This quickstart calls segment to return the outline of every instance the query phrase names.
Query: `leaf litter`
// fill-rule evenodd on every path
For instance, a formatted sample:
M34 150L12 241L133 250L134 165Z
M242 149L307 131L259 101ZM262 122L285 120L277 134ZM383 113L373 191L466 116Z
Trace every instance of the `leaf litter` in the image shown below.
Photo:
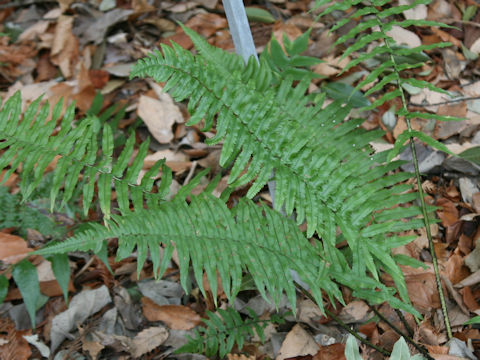
M84 2L60 0L37 5L28 3L16 8L1 8L2 30L9 35L0 39L0 90L4 99L18 90L22 91L25 107L44 92L44 100L54 104L62 96L67 104L75 101L81 114L89 111L97 90L103 94L102 110L115 103L126 104L126 117L119 122L119 129L125 129L142 119L137 135L151 138L152 144L142 173L148 170L154 160L164 157L174 172L174 182L181 185L192 175L215 162L217 149L203 146L204 135L195 127L185 130L184 123L188 118L184 105L173 102L169 96L161 92L161 85L139 81L126 81L131 64L151 49L172 40L189 49L193 45L175 21L180 21L205 36L209 42L226 50L234 50L221 4L216 0L201 0L184 2L162 1L158 8L143 0ZM439 302L423 230L412 232L417 238L414 242L395 250L425 262L427 269L403 268L411 301L426 318L418 325L411 323L420 341L435 359L478 356L480 352L479 333L476 328L461 325L463 320L480 313L480 234L479 223L480 197L478 175L480 171L479 135L480 117L479 52L479 11L470 16L467 9L476 3L471 0L437 0L427 6L422 4L402 15L406 19L438 20L457 26L453 30L432 28L430 32L392 28L390 36L409 46L449 40L454 46L436 55L420 76L455 95L454 101L427 89L411 89L410 108L466 118L464 122L443 123L412 119L413 126L444 142L454 153L471 152L465 159L453 158L424 146L421 151L421 166L430 204L438 207L435 214L440 221L433 232L441 270L450 299L449 309L456 324L454 341L448 348L439 310ZM39 274L40 291L51 298L36 313L43 321L37 328L38 334L14 328L28 319L25 308L19 309L20 292L12 283L1 309L0 359L23 359L44 356L52 349L56 359L65 354L71 359L80 358L82 352L98 359L117 353L124 353L133 358L168 356L173 348L182 345L188 332L200 324L206 310L212 307L212 299L203 299L196 288L188 297L180 289L176 264L168 266L165 280L155 283L149 262L137 274L135 253L118 264L107 256L113 275L101 261L86 254L72 254L69 259L73 274L69 286L70 306L66 309L61 290L48 269L41 258L34 262ZM324 82L342 82L353 85L372 70L367 63L338 76L345 64L338 60L342 50L330 46L337 35L328 33L326 24L314 23L308 13L310 1L287 2L276 0L256 12L258 21L251 22L255 43L260 51L273 35L282 45L284 32L291 40L314 25L307 55L320 57L326 61L314 69L326 78L315 80L312 91ZM272 326L268 347L253 341L241 352L229 354L228 359L247 359L257 357L312 359L344 359L344 337L332 320L319 313L316 305L300 297L298 318L288 317L287 327ZM345 289L346 306L337 305L336 314L353 324L374 342L385 347L392 346L397 336L383 323L374 321L366 304L354 300ZM0 234L0 259L6 264L20 261L34 247L29 239L18 236L18 228L3 228ZM370 129L380 127L387 131L385 144L374 145L388 148L405 127L404 119L389 116L389 110L398 105L394 100L385 104L361 126ZM261 316L270 316L275 310L257 296L252 294L241 303L253 306ZM379 310L401 327L403 323L388 305L382 305ZM7 184L11 192L18 192L18 176L14 173ZM264 199L270 199L267 192L259 194ZM364 355L375 357L367 348ZM99 214L91 213L93 221ZM400 5L411 1L399 0ZM408 159L408 152L400 155Z

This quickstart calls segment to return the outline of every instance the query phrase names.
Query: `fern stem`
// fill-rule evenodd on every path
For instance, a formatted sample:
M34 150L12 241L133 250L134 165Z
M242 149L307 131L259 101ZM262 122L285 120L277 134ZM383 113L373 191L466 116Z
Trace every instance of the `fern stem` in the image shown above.
M430 225L421 180L418 161L414 141L414 137L410 136L409 141L416 178L423 216L424 218L426 232L429 244L429 249L432 256L432 260L436 281L437 288L441 304L447 336L449 340L453 337L445 300L445 296L443 290L440 277L437 258L434 247L433 239L431 234ZM400 80L400 74L388 38L385 39L385 44L390 51L390 59L392 62L394 70L397 76L397 85L401 95L402 106L403 114L408 113L407 103L403 89ZM407 130L410 134L412 130L410 119L406 116ZM380 18L376 16L382 32L386 33Z
M362 343L367 346L373 349L386 356L390 356L391 354L389 351L379 346L375 345L366 339L361 336L357 332L353 330L345 323L338 317L332 312L326 308L324 308L326 315L331 318L341 327L353 336ZM310 300L316 303L316 301L312 295L298 283L294 281L295 285L302 293L305 296Z
M391 322L373 306L369 305L369 306L376 315L393 330L398 334L403 337L406 341L416 348L427 360L434 360L434 358L429 355L428 350L424 347L416 343L410 336L406 334L397 327Z

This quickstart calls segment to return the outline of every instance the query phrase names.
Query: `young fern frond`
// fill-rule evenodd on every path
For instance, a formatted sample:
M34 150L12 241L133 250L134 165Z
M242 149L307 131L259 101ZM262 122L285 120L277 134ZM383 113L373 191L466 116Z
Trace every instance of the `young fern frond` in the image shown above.
M208 319L203 320L206 326L195 330L195 337L188 337L188 343L177 350L176 353L204 353L209 359L218 354L223 359L232 349L235 344L241 350L247 337L253 337L256 333L263 343L265 340L264 329L270 323L284 323L283 317L277 315L273 315L267 320L261 320L252 310L248 309L249 314L246 319L242 319L241 315L234 308L228 307L226 310L218 309L218 314L207 311Z
M56 134L52 135L60 117L62 106L61 101L55 105L51 115L51 119L47 122L50 110L49 103L40 106L41 98L35 100L21 117L21 96L19 92L7 100L0 112L0 149L6 149L0 159L0 170L9 167L3 179L7 179L22 164L22 180L20 186L25 201L38 186L52 161L58 158L54 172L50 195L52 210L63 186L62 206L72 198L75 190L81 187L83 196L83 209L86 214L93 200L95 187L97 186L100 207L106 219L110 217L111 208L112 188L116 190L118 203L121 213L130 212L130 197L135 210L143 208L145 199L151 206L156 206L167 192L171 176L169 168L161 161L157 162L145 175L138 186L137 178L148 150L148 141L142 144L132 164L128 166L133 150L135 139L130 137L118 159L114 162L112 157L113 151L113 138L112 129L107 124L103 128L103 133L100 149L98 145L99 132L95 129L96 117L89 116L74 124L74 105L68 107L60 124L60 129ZM152 194L153 176L162 168L164 179L159 192Z
M133 69L131 76L152 76L156 81L165 82L165 89L178 101L189 98L188 109L192 115L188 124L193 125L205 119L205 130L211 129L216 118L216 137L207 140L208 145L224 141L219 164L223 166L233 163L229 182L233 188L253 181L246 197L252 198L261 190L275 169L276 191L275 210L285 209L289 216L295 208L297 223L307 222L307 236L317 232L322 239L327 260L334 271L351 272L360 276L370 273L377 280L379 268L383 268L393 276L403 300L408 298L402 274L390 252L396 241L387 241L395 232L423 226L422 220L401 221L402 215L397 213L386 221L378 221L375 214L390 207L413 200L417 194L407 192L411 186L397 184L412 175L403 173L389 175L401 162L385 164L385 154L371 155L368 143L382 135L381 131L366 132L359 127L363 119L344 121L351 108L335 101L323 109L319 105L309 104L305 92L309 82L301 82L295 87L286 79L277 86L271 87L271 67L251 61L246 68L239 62L224 60L225 67L217 59L237 56L215 49L215 57L199 55L194 56L173 42L172 47L162 46L163 54L158 51L139 61ZM209 49L204 40L197 36L192 39L204 52ZM349 250L339 251L335 244L344 240L348 242ZM420 214L422 210L415 208L415 214ZM342 234L337 236L337 226Z

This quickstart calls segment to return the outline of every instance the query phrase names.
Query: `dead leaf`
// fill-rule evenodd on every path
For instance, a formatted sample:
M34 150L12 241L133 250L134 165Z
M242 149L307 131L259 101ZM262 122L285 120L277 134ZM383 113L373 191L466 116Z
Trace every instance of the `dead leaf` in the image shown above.
M63 15L59 17L55 31L53 41L51 52L51 59L52 63L60 67L62 73L66 78L70 78L73 74L73 68L78 58L79 53L78 46L78 41L72 32L74 17Z
M177 105L175 105L169 94L161 93L158 100L145 95L141 96L138 103L137 112L138 116L144 121L153 137L160 143L168 143L172 140L174 136L172 131L172 127L175 122L183 122L183 117Z
M297 323L288 334L283 342L276 358L276 360L284 360L291 357L298 356L313 355L317 353L319 349L319 347L311 335L307 332Z
M0 346L0 360L25 360L29 359L32 353L27 341L22 336L31 334L31 331L19 331L15 329L15 325L9 318L3 317L0 320L0 328L2 344Z
M313 356L312 360L344 360L346 359L345 354L345 344L338 343L326 346L322 346L318 352L318 353Z
M348 324L353 323L357 323L364 322L369 316L370 309L368 305L363 301L359 300L355 300L346 305L348 306L343 307L339 315L338 315L341 320Z
M454 203L446 198L441 198L437 200L436 205L442 208L436 211L437 215L442 221L442 225L446 227L454 225L455 223L459 221L459 213Z
M222 16L212 13L199 13L193 17L188 20L184 25L194 30L203 36L208 38L214 34L219 30L223 29L228 28L228 24L226 19Z
M168 338L169 334L166 328L162 327L151 327L141 331L136 335L132 341L131 353L134 358L137 358L151 351L159 346L165 342Z
M426 19L427 15L427 6L424 4L419 4L413 8L405 11L403 13L406 19L422 19L422 20ZM399 0L399 5L411 5L413 2L413 0Z
M18 236L4 233L0 232L0 260L8 264L13 264L17 263L26 257L33 249L29 248L26 241L22 238Z
M86 319L97 312L112 301L107 287L104 285L99 288L92 290L84 290L73 297L67 310L59 314L53 318L50 334L51 340L51 350L54 352L67 336L68 333L78 325L83 323Z
M193 310L183 305L158 305L150 299L146 297L141 298L143 314L144 314L148 321L162 321L170 328L174 330L189 330L200 324L202 320L200 316Z
M414 48L422 44L421 39L414 32L405 29L399 26L392 26L391 30L387 31L387 35L391 36L395 40L398 45L406 45L411 48Z

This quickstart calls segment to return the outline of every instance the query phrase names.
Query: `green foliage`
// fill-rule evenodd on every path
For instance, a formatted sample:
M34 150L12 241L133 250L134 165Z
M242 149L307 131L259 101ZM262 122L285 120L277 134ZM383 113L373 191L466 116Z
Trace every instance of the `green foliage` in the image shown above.
M408 346L404 338L402 336L394 345L393 350L390 356L390 359L395 360L421 360L425 358L422 355L418 354L411 356ZM358 343L354 337L350 335L347 340L345 350L345 354L346 360L363 360L362 356L360 355Z
M250 61L245 69L239 57L213 48L197 35L192 38L200 53L196 57L173 42L172 47L162 46L163 54L158 51L139 62L132 71L132 76L152 76L156 81L165 82L165 89L179 102L189 97L188 109L192 115L187 125L196 124L204 119L204 131L210 130L216 118L216 137L207 140L208 145L224 141L219 165L224 166L233 162L229 183L233 188L253 181L247 195L248 199L254 197L266 184L274 169L276 184L275 210L284 208L289 216L295 208L297 224L307 222L307 237L318 233L331 270L362 277L369 274L378 281L378 272L381 267L391 274L403 299L408 299L402 273L390 255L390 249L410 240L395 237L395 232L422 226L423 220L401 221L405 214L387 209L395 205L410 201L416 197L416 193L405 193L411 186L397 183L411 176L404 173L388 174L402 162L384 163L383 154L372 155L368 143L382 135L381 131L364 131L359 126L363 119L345 120L351 108L337 100L325 108L310 103L304 94L309 82L304 80L292 88L292 81L284 80L277 86L271 86L273 77L270 67L266 63ZM350 247L345 251L339 251L335 245L345 239ZM420 209L411 207L409 216L420 215ZM383 210L384 219L380 221L377 213ZM336 235L337 226L341 231L341 235ZM246 167L248 172L241 175Z
M218 309L218 314L207 311L208 319L203 320L205 327L201 327L195 331L195 337L188 337L188 343L177 350L176 353L204 353L207 357L211 358L218 354L223 359L232 349L235 344L241 350L247 337L253 336L257 334L263 344L265 340L264 329L270 323L284 323L283 317L277 315L273 315L267 320L261 320L252 310L248 309L248 317L242 319L241 315L235 310L229 307L226 310Z
M322 307L322 289L331 297L343 302L340 291L332 280L342 281L342 274L336 272L326 263L324 251L311 245L299 230L293 221L284 219L281 214L264 205L258 206L248 200L244 199L230 211L224 202L210 195L205 194L198 197L193 197L189 205L183 199L162 203L157 209L140 212L125 216L113 216L108 228L94 223L91 228L63 242L49 246L37 251L39 255L59 253L80 250L84 251L98 249L104 240L114 237L119 238L119 248L117 254L119 260L130 255L136 245L137 249L138 270L141 271L149 249L156 275L162 276L176 247L180 263L180 282L187 289L190 261L198 285L204 295L202 276L206 272L212 292L216 293L218 287L217 274L219 275L225 293L231 301L236 296L240 288L244 270L250 272L257 288L265 298L269 293L277 304L285 291L294 310L296 303L296 293L290 269L296 270L304 282L310 286L317 301ZM160 243L165 246L164 257L160 258L158 247Z
M35 318L36 310L42 306L43 306L46 301L46 297L40 293L40 288L37 271L34 265L26 260L24 260L15 265L12 271L12 276L21 294L32 324L32 327L35 328Z
M42 208L37 207L37 203L35 202L28 203L22 202L22 198L20 194L10 194L9 189L4 186L0 186L0 203L2 204L2 208L0 211L0 227L1 229L14 227L21 236L26 236L27 232L27 229L33 229L41 233L42 235L55 237L61 234L61 232L58 227L51 218L44 213Z
M398 117L404 116L408 121L413 118L431 119L445 121L458 121L463 119L450 116L442 116L430 113L410 112L407 108L406 95L403 88L418 89L428 89L449 96L448 92L426 81L416 79L413 71L424 65L431 58L424 52L452 45L446 42L419 46L411 48L402 44L397 44L393 38L387 34L395 27L406 28L411 26L424 27L451 27L442 23L418 19L414 20L398 20L404 11L412 9L420 4L429 4L432 0L416 0L408 5L397 5L391 0L372 0L369 5L363 6L361 0L346 0L333 2L319 15L317 19L327 15L337 10L346 11L352 6L356 9L336 23L330 30L334 31L350 22L357 24L345 34L339 37L334 45L347 44L347 49L342 53L341 60L358 52L359 55L342 70L341 75L358 65L370 63L371 72L355 86L356 91L365 86L371 84L370 88L364 95L368 96L380 92L385 92L375 102L363 108L369 110L377 108L386 102L399 97L402 102L402 107L395 112ZM416 137L433 147L445 152L450 153L441 143L422 133L414 133L410 128L397 138L394 150L388 159L393 158L404 143L412 137ZM316 8L332 2L329 0L316 0ZM386 86L394 83L395 88L388 90ZM364 51L369 46L374 50ZM353 44L346 43L353 40ZM357 18L362 19L357 22Z
M148 141L142 144L132 164L127 168L128 163L133 152L135 139L131 137L116 161L112 159L113 147L113 136L111 127L105 124L99 147L98 119L91 115L74 124L74 106L69 106L61 122L61 130L55 135L51 135L60 117L62 106L62 101L55 105L49 121L49 103L40 107L40 97L27 108L22 118L20 93L16 92L4 105L0 113L0 139L5 140L0 145L0 149L7 149L2 155L0 163L0 171L9 166L4 178L6 179L22 164L21 192L24 200L30 197L35 188L39 186L48 166L56 156L60 156L54 172L50 194L51 208L53 208L62 186L62 207L72 198L75 190L82 190L84 212L87 213L94 196L94 187L98 186L98 200L105 217L109 219L112 188L112 184L116 191L119 208L122 213L130 212L130 196L134 209L143 207L144 199L151 205L158 204L167 191L168 187L162 187L162 192L152 194L153 180L152 175L157 173L161 167L167 174L169 171L162 161L157 162L143 178L139 186L137 183L137 178L148 150ZM80 183L80 174L83 174L83 179Z
M398 96L404 99L403 86L443 91L403 73L417 68L429 58L425 53L434 46L422 46L412 49L397 45L386 33L393 26L439 26L433 22L389 20L412 6L390 7L388 1L372 0L372 6L361 7L336 25L334 29L357 17L370 16L339 39L338 43L356 38L343 56L359 51L374 41L381 42L371 52L362 54L348 65L345 71L362 62L383 59L382 63L344 96L323 107L323 99L305 95L313 74L308 68L319 61L301 55L308 45L308 32L294 41L285 41L286 54L274 39L257 63L252 57L245 67L242 58L209 45L201 36L184 27L199 53L195 56L173 43L139 61L132 71L132 77L150 77L160 82L176 101L188 100L189 125L202 124L202 131L216 130L215 136L205 141L210 145L222 143L220 166L232 166L228 182L231 189L250 183L247 196L230 210L225 203L227 192L219 200L208 193L216 186L213 181L202 195L190 196L190 192L205 174L201 173L168 202L163 201L173 176L163 161L158 162L137 185L137 178L148 150L148 142L142 143L133 162L128 164L134 150L135 136L127 138L118 158L114 161L115 135L105 119L100 113L101 100L98 96L84 120L74 121L73 107L69 107L61 121L61 131L52 135L61 114L61 103L55 106L49 122L49 104L41 106L39 98L21 116L21 99L18 93L6 102L0 112L0 149L7 149L0 157L0 170L8 167L6 178L22 164L21 193L26 200L39 186L47 166L55 156L61 155L53 175L50 194L51 208L59 196L64 206L76 193L82 193L85 214L95 198L105 216L105 225L94 223L65 241L50 244L34 253L50 257L55 273L66 295L67 278L61 275L68 265L65 254L71 251L92 251L105 258L107 239L118 238L117 260L129 256L136 247L139 273L149 254L156 276L162 276L176 248L178 253L181 285L187 289L191 267L199 289L205 294L202 278L205 273L213 294L219 286L217 275L228 298L232 300L242 288L242 275L248 271L261 295L278 303L284 292L295 312L296 293L291 270L295 271L310 290L322 311L324 299L343 301L339 285L350 287L354 296L375 304L387 301L394 307L419 315L408 302L408 294L399 264L419 265L403 257L391 255L391 249L409 243L413 237L400 236L399 232L422 227L421 208L406 205L418 196L405 181L412 175L397 171L402 162L390 161L388 153L374 154L368 143L384 135L381 131L365 131L360 126L364 120L348 117L353 106L372 109ZM242 343L257 319L245 320L228 310L205 321L208 327L196 334L208 339L205 343L197 338L196 349L223 354L231 350L234 341ZM38 304L39 292L31 264L25 261L14 267L13 271L31 318ZM373 103L356 103L358 88L381 78L364 96L375 94L392 82L398 86ZM276 180L275 209L251 201L272 177ZM405 103L396 116L452 120L435 114L408 112ZM417 136L428 143L441 146L419 133L410 132L399 139L395 152L412 136ZM344 10L362 2L356 0L336 3L325 10L326 14L336 9ZM381 272L391 274L397 288L388 288L379 281ZM116 191L118 212L111 210L112 190ZM162 180L154 193L154 178L161 168ZM305 222L308 227L305 235L296 226ZM380 28L365 35L364 31L376 26ZM288 216L295 214L294 220L281 214L283 208ZM0 298L5 287L0 279ZM158 249L160 244L164 247L162 258Z

